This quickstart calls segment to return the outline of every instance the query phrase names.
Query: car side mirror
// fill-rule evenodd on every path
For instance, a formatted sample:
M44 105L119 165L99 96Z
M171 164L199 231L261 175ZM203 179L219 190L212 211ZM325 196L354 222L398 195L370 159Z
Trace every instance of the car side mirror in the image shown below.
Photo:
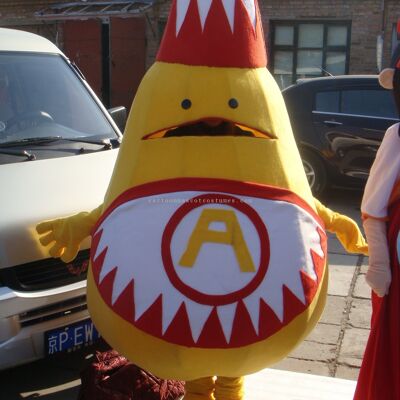
M127 111L125 107L123 106L117 106L119 107L114 107L110 109L108 109L108 112L118 127L122 134L124 131L127 119Z

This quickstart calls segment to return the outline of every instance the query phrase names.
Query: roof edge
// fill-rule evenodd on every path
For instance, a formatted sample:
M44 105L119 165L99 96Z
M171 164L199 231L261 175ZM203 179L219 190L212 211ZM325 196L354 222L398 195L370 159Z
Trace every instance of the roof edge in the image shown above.
M42 20L65 20L88 19L114 17L131 17L141 15L155 4L157 0L132 0L110 1L99 1L89 0L85 2L74 2L54 4L34 13L34 18Z

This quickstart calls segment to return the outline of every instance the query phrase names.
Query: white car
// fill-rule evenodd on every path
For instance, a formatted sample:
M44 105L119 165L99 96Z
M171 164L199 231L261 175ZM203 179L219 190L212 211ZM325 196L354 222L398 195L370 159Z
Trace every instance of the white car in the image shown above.
M93 342L98 335L89 318L85 298L89 240L85 243L76 260L68 265L57 259L50 258L46 250L39 245L35 228L38 222L73 214L85 210L89 211L101 204L111 176L122 134L110 114L123 119L125 110L121 107L107 112L79 72L53 43L39 36L21 31L0 28L0 370L60 352L70 351Z

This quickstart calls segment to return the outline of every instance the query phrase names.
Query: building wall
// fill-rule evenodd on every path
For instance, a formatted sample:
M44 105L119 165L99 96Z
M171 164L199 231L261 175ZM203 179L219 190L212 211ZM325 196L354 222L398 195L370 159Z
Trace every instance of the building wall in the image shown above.
M320 20L351 20L350 74L373 74L377 72L377 62L376 49L377 37L382 31L383 20L385 16L385 33L383 66L388 66L390 59L392 26L400 16L400 0L385 0L386 9L384 14L382 9L383 0L323 0L319 1L311 0L260 0L260 6L264 22L264 28L267 36L270 27L269 20L307 20L311 19Z
M58 1L50 0L13 0L15 1L0 0L0 27L4 27L24 30L30 32L42 35L58 45L60 42L60 38L57 32L57 22L46 22L38 20L34 16L35 12L45 8L54 3L59 3L68 2L68 0L62 0Z
M149 22L147 29L148 34L147 36L148 40L147 45L147 67L150 67L154 62L156 58L158 48L162 38L162 30L160 27L164 25L168 17L171 5L171 0L161 0L152 8L152 13L148 15L150 17Z
M67 2L67 0L56 1L52 0L0 0L0 21L2 26L6 24L12 24L14 21L18 23L32 23L34 19L33 12L49 6L50 4Z

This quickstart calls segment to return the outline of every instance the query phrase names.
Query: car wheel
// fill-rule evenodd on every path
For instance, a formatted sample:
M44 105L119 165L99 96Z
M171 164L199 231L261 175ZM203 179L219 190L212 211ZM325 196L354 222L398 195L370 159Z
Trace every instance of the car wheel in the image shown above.
M303 164L307 179L313 194L317 196L321 195L327 187L327 175L326 170L320 158L316 155L308 151L302 152L301 156Z

